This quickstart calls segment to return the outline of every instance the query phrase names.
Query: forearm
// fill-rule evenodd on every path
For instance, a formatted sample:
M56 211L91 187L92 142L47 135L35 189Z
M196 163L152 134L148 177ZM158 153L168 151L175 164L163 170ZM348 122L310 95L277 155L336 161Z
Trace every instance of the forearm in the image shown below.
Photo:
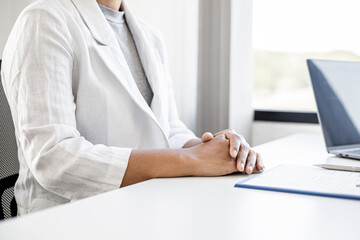
M147 150L143 151L137 150L133 150L130 156L128 166L123 179L121 186L122 187L137 183L151 179L156 178L169 177L173 177L190 176L192 167L191 164L191 159L188 153L187 149L164 149L162 150Z
M180 149L146 150L148 151L133 150L130 155L128 166L122 182L121 187L133 184L154 178L190 176L219 176L229 174L238 171L244 171L244 167L240 168L238 165L243 162L235 160L237 156L230 156L233 151L229 150L231 145L231 141L227 139L223 133L215 137L210 133L203 134L202 140L198 139L194 139L189 141ZM248 174L252 173L254 168L263 171L263 165L261 157L256 157L255 152L250 151L245 158L249 158L249 164Z

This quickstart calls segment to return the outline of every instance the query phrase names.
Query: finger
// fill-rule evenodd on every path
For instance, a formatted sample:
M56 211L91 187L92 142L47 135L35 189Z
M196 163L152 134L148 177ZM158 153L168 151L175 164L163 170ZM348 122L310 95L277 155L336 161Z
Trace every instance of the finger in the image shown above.
M232 129L228 129L221 131L214 134L215 137L219 135L225 135L227 133L234 133L236 132Z
M239 135L230 132L226 132L228 133L225 133L226 138L229 139L230 143L229 153L231 157L236 158L238 154L241 143L241 139Z
M257 153L252 150L250 150L247 158L246 167L246 172L247 174L251 174L253 171L256 163Z
M242 143L240 147L239 154L237 156L237 167L240 172L243 172L245 169L246 160L248 156L249 152L249 148L245 145L243 144Z
M227 140L224 134L222 134L215 136L214 134L214 138L222 139L223 140Z
M202 142L207 142L213 139L214 137L212 133L210 132L205 132L202 136Z
M241 143L245 145L247 148L251 149L251 147L250 146L242 135L239 135L241 139Z
M264 171L265 168L262 157L261 155L257 153L257 158L256 165L258 170L260 171Z
M263 172L261 169L261 171L256 168L255 167L252 173L253 174L258 174Z

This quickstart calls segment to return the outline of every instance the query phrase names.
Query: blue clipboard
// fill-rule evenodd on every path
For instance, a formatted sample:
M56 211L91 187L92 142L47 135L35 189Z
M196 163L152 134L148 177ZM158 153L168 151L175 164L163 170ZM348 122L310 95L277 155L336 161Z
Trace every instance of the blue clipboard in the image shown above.
M235 187L242 188L253 189L269 191L284 192L286 193L301 194L319 196L327 197L340 198L356 200L360 200L360 195L350 194L338 193L322 191L314 191L300 188L278 187L255 184L252 183L254 179L261 177L262 177L263 174L272 174L269 172L277 170L283 166L287 166L285 165L281 165L271 169L266 172L254 175L250 177L235 184ZM330 171L328 170L323 170L326 171ZM359 190L360 192L360 188L358 188ZM294 166L297 167L299 166ZM340 171L335 171L338 172Z

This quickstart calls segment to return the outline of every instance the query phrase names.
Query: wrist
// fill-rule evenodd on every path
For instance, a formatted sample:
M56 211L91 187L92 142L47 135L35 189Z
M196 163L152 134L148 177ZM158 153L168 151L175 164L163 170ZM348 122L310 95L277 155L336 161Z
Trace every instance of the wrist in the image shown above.
M193 148L188 148L186 149L182 149L181 160L185 170L186 170L186 175L189 176L193 176L195 175L198 163L195 149Z
M153 158L149 164L148 171L148 176L150 179L157 178L175 177L190 176L192 175L192 166L193 168L192 160L193 158L189 147L185 149L171 149L163 150L157 154L153 154Z

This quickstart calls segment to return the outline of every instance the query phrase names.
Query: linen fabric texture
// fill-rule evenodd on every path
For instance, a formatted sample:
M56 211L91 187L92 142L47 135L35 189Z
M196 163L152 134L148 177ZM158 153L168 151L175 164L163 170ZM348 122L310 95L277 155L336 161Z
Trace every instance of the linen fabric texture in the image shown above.
M133 36L145 72L154 94L150 108L137 87L123 53L112 30L95 0L41 0L27 7L21 14L15 24L4 50L2 68L2 82L11 110L15 128L20 166L19 178L15 186L15 195L20 214L31 212L116 189L121 185L132 149L148 149L181 148L184 144L195 136L179 119L176 109L164 45L158 31L135 18L124 0L123 7L129 28Z

